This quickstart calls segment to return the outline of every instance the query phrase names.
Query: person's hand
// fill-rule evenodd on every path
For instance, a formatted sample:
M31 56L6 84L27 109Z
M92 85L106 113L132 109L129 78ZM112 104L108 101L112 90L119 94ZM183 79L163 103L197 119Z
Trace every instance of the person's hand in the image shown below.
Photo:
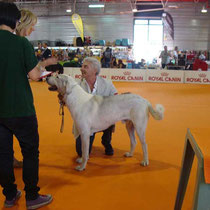
M53 57L49 57L51 58L47 58L47 59L43 61L45 67L46 66L57 64L58 61L57 58Z

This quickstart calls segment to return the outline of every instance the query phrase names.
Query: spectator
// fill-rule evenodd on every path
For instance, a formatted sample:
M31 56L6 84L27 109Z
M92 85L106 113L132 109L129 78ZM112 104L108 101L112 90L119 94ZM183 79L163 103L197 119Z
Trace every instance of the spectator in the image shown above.
M110 68L110 64L112 56L112 49L108 47L107 47L104 53L105 64L105 68Z
M199 59L205 61L206 59L206 57L203 52L199 52Z
M42 195L38 194L40 188L37 186L38 182L39 156L39 139L37 119L33 102L33 98L28 78L37 81L41 74L41 69L50 64L54 64L56 60L52 58L46 60L38 64L33 47L27 39L13 34L20 18L21 14L14 3L0 2L0 61L0 96L1 100L0 107L0 184L3 189L3 193L6 198L4 205L6 207L10 207L14 206L21 195L21 191L16 188L13 164L13 135L15 135L19 143L23 157L23 179L25 186L25 196L27 209L34 209L46 205L52 201L52 195ZM13 61L9 60L12 56Z
M167 46L164 46L164 49L161 53L159 57L160 59L161 57L161 62L162 68L165 68L166 66L170 61L169 62L170 57L170 53L168 51Z
M178 55L179 53L178 48L176 45L173 52L173 58L175 62L175 65L178 65Z
M118 61L117 69L118 68L126 68L126 66L120 58Z
M35 51L36 56L38 61L41 61L42 60L42 56L43 48L42 50L42 45L39 41L38 46L38 47Z
M106 68L105 58L104 53L101 58L101 66L102 68Z
M111 63L110 67L113 68L117 68L117 64L116 57L112 57L111 62Z
M200 56L196 58L193 64L193 70L207 71L208 69L208 65L205 61L200 59Z
M142 61L138 63L140 68L144 68L146 63L147 62L143 59L140 60Z
M51 50L49 48L48 50L48 45L45 41L45 43L43 43L43 46L44 50L42 55L42 59L45 60L50 57L52 56Z
M65 61L69 60L69 55L68 57L69 51L67 48L66 50L64 50L63 54L64 58L64 62Z

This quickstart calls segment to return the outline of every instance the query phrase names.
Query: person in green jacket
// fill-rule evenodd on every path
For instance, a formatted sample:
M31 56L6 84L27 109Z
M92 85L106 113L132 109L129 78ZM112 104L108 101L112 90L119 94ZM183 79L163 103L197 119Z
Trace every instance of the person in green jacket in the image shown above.
M0 96L1 100L0 107L0 184L3 189L3 193L6 198L4 204L5 207L10 207L14 206L21 195L21 191L16 188L13 164L14 153L13 150L13 135L18 139L23 157L23 177L26 202L27 209L35 209L51 202L52 200L52 195L41 195L38 193L40 189L38 186L39 152L39 141L38 126L31 88L28 78L37 81L40 77L42 69L46 66L53 64L57 62L56 58L51 58L40 63L38 63L33 47L25 37L15 35L14 32L19 22L21 16L20 12L14 3L0 2L0 84Z

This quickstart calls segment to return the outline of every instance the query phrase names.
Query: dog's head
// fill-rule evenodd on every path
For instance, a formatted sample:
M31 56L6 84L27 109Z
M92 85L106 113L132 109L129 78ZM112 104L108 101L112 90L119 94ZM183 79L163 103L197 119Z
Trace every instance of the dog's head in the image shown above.
M75 80L71 77L67 75L63 74L58 74L60 75L48 77L46 80L47 82L50 86L48 89L51 91L57 91L63 95L67 93L68 95L71 91L72 87L76 85L77 84Z

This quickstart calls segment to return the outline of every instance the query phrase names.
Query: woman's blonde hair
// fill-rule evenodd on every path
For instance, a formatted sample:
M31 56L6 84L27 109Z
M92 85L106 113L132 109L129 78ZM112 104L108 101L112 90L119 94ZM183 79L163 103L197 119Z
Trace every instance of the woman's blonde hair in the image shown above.
M17 27L16 30L16 34L19 35L21 34L22 30L26 30L32 25L37 23L37 16L30 11L25 9L21 9L20 11L21 13L21 17L20 22Z

